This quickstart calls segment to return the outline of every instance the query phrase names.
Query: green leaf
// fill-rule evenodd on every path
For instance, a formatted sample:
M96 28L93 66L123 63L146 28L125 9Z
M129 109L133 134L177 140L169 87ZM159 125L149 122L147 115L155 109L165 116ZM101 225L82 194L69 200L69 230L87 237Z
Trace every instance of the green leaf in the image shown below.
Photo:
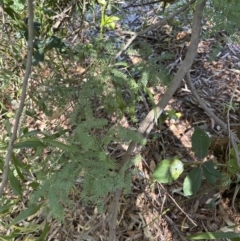
M9 212L9 210L13 205L13 203L9 203L11 204L7 204L0 206L0 214L2 214L8 212Z
M220 178L221 176L222 178L222 174L214 167L216 166L214 162L212 161L207 161L203 163L202 167L211 174L215 176Z
M195 240L206 239L213 239L211 240L221 239L232 238L239 237L239 233L229 232L204 232L206 233L201 233L190 235L185 238Z
M36 135L40 133L40 131L38 130L33 130L31 131L27 131L26 133L24 132L22 136L21 134L21 138L26 137L28 137Z
M152 179L153 181L157 181L161 183L169 183L177 179L183 171L183 165L181 161L176 158L172 159L174 160L170 160L166 159L161 161L157 166L154 172L153 171Z
M211 184L215 184L217 179L218 178L222 177L222 174L216 169L215 168L215 164L211 161L207 161L203 163L202 167L203 173L206 178L207 181Z
M14 157L12 157L14 165L20 168L26 170L24 171L28 171L31 167L32 166L21 161L17 158L16 157L14 153L13 156Z
M106 5L107 4L106 0L97 0L98 3L102 6Z
M33 61L32 59L33 66L35 66L39 64L39 63L44 61L44 50L45 49L41 48L36 51L35 52L33 56Z
M197 190L198 191L201 184L202 176L202 172L201 167L195 167L190 171L184 180L183 187L184 195L186 196L190 196L196 194Z
M19 14L10 7L6 7L5 5L4 10L4 12L8 14L13 20L20 20L21 19Z
M4 125L7 131L9 137L10 135L11 137L11 123L10 125L9 119L5 119L3 122Z
M24 176L18 166L14 164L15 168L20 179L24 182L25 180Z
M203 158L207 155L209 146L210 144L210 139L206 132L198 127L197 127L194 132L192 136L192 148L198 158L202 159Z
M21 148L19 149L26 148L31 148L44 147L44 145L42 141L38 138L30 138L32 139L27 139L27 140L16 143L12 146L15 148Z
M208 183L212 184L216 184L217 179L216 176L215 176L211 174L207 171L205 170L207 169L203 168L203 173Z
M118 62L113 65L115 66L120 66L127 67L129 64L126 62Z
M20 221L24 219L26 219L37 212L40 208L42 205L41 203L40 205L36 205L32 206L27 209L23 211L14 219L10 225L10 226L15 224Z
M22 188L20 183L18 179L14 176L13 172L9 169L9 178L11 186L15 195L22 197Z
M115 29L116 25L116 22L120 20L120 17L114 16L104 16L104 19L102 23L100 24L103 26L111 29Z
M3 241L9 240L10 241L14 240L15 238L20 236L21 235L18 231L14 231L9 235L3 236L1 237L0 235L0 240Z
M49 226L47 221L46 220L44 228L39 238L40 239L35 240L38 241L45 241L49 230L50 228L50 226Z
M45 135L44 136L49 138L50 139L56 139L68 132L71 132L71 129L65 129L61 130L53 134L50 134L42 132L41 134Z
M50 139L45 137L44 139L43 137L43 141L52 145L59 148L59 149L69 151L76 151L79 149L75 146L73 146L67 145L63 143Z

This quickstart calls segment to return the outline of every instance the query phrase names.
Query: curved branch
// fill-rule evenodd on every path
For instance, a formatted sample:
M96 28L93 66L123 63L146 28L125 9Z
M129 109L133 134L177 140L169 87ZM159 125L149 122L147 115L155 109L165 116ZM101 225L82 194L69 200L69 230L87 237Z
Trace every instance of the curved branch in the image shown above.
M184 77L188 72L190 70L191 66L196 54L200 36L201 24L202 14L205 6L206 0L204 0L197 5L195 11L193 20L191 41L185 58L167 90L155 109L151 110L146 117L142 122L139 127L138 132L146 136L147 136L153 127L154 123L154 119L159 117L166 106L179 86L181 82ZM118 188L114 194L114 201L112 211L113 209L112 215L110 221L110 231L108 241L115 241L116 239L115 230L117 219L119 200L122 190ZM137 145L133 140L129 146L123 158L120 162L121 167L122 166L129 161L134 150Z
M154 119L157 119L161 114L168 103L180 85L182 80L189 71L195 58L199 42L200 35L201 29L201 22L203 10L205 6L206 0L205 0L197 4L194 15L192 27L192 33L189 47L188 48L186 56L181 65L170 84L168 89L164 94L162 98L154 109L152 109L141 123L137 131L145 136L147 136L150 132L154 125ZM136 146L136 143L132 141L129 146L128 149L120 163L122 165L129 160L130 157Z
M2 180L0 186L0 197L2 197L3 191L8 178L8 172L13 150L13 144L17 137L18 128L20 120L23 110L25 102L27 89L28 80L31 72L32 61L33 47L33 30L34 32L33 25L33 2L32 0L28 0L28 51L26 69L23 81L22 89L22 93L20 102L19 107L16 113L15 122L13 129L13 132L9 142L8 148L5 160L3 170Z

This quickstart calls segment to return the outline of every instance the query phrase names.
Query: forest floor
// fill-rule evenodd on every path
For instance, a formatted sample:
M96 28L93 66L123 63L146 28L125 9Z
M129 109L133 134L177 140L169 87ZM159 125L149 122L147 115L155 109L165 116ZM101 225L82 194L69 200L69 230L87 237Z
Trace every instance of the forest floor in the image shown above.
M121 197L117 221L116 234L119 241L144 240L156 241L185 240L187 235L211 231L225 231L240 232L240 201L240 194L238 193L235 203L235 211L232 207L232 199L236 186L230 186L224 189L219 186L213 186L204 181L198 193L193 197L188 198L183 195L182 187L183 179L181 178L171 184L163 185L158 183L152 188L149 180L154 169L161 160L178 156L185 164L196 161L191 148L191 137L196 126L200 127L212 136L213 141L208 158L222 164L226 160L224 151L229 143L228 136L201 108L183 80L182 84L165 110L171 112L172 116L155 126L145 146L142 150L142 162L137 165L137 173L133 178L132 193ZM190 72L193 83L198 93L212 111L230 125L231 129L237 133L240 122L240 46L227 41L223 32L216 35L202 39L199 44L197 55ZM99 214L94 206L81 206L81 186L76 183L76 192L70 195L75 204L74 208L66 210L65 223L59 224L54 218L50 222L50 228L47 240L52 241L78 241L83 240L90 241L107 240L110 216L112 212L112 198L111 194L106 198L105 203L108 208L105 213ZM173 56L172 60L166 61L165 65L171 74L175 73L184 58L191 34L190 26L183 26L176 28L167 23L163 28L154 30L148 35L139 37L150 43L155 53L170 52ZM135 31L144 24L150 25L158 21L158 17L154 18L157 9L152 5L124 8L124 13L130 15L125 22L119 22L118 30L125 26L131 26L129 31ZM42 113L36 113L38 121L28 122L32 129L43 129L50 124L53 130L59 125L68 128L68 117L62 112L56 111L57 115L50 119ZM136 107L139 121L148 113L152 105L146 96L146 100ZM167 87L161 85L149 87L156 104L161 99ZM123 148L114 150L117 158L122 157L127 146L121 146ZM124 127L133 127L128 118L123 119ZM143 60L139 57L130 57L133 64ZM34 218L36 223L44 223L41 215ZM82 71L80 66L75 66L77 70ZM123 42L128 38L122 35Z
M226 157L225 151L229 143L228 136L201 108L184 81L165 110L173 113L172 118L168 118L154 128L148 141L142 152L142 162L137 166L138 174L133 178L132 193L121 198L118 213L116 233L119 241L129 240L171 241L186 240L186 236L200 232L227 231L240 232L240 213L239 192L236 198L234 211L232 207L232 201L235 185L223 188L218 185L214 186L204 181L199 191L194 197L188 198L183 196L182 186L183 180L179 180L167 185L156 184L153 191L150 185L150 177L156 165L163 159L178 156L183 162L187 163L196 161L191 148L191 137L196 126L200 127L212 136L212 142L208 158L219 163L225 163ZM226 122L230 124L230 128L236 133L240 120L240 108L239 104L240 98L240 46L227 41L223 32L216 35L202 39L199 44L196 58L190 71L192 80L198 93L212 111ZM69 210L65 225L57 228L59 232L55 233L56 240L105 240L108 235L108 226L111 213L111 195L105 202L110 204L107 212L101 215L96 213L94 207L85 208L77 204L74 210ZM139 37L150 43L156 53L170 52L174 56L172 60L166 61L166 68L171 73L175 73L185 54L190 38L190 26L182 26L177 28L167 24L160 29L156 29L147 35ZM149 5L142 7L125 8L125 14L129 14L127 22L121 23L118 28L126 25L131 26L129 30L135 31L144 23L150 25L159 20L154 13L157 9ZM140 121L146 115L151 108L151 104L146 96L146 101L137 107ZM154 102L158 103L165 91L166 87L156 86L149 88L154 97ZM132 64L143 60L139 57L131 57ZM123 121L125 127L132 127L126 117ZM116 149L116 157L121 156L127 147L123 147L122 153ZM76 204L79 197L75 196ZM139 12L143 13L140 17Z

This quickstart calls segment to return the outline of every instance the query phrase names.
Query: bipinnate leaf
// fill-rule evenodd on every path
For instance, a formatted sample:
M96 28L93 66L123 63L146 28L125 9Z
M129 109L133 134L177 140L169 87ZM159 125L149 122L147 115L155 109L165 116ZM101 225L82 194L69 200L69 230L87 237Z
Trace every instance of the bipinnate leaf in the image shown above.
M157 181L161 183L170 183L178 178L183 171L183 165L181 161L176 158L175 158L172 160L164 159L158 164L154 172L153 171L152 179L153 181Z
M192 148L195 153L196 156L201 159L205 157L207 155L209 146L210 144L210 139L206 132L198 127L197 127L194 132L192 136Z
M184 180L183 187L184 195L186 196L190 196L196 194L196 193L199 189L201 184L202 176L202 172L201 167L195 167L190 171Z

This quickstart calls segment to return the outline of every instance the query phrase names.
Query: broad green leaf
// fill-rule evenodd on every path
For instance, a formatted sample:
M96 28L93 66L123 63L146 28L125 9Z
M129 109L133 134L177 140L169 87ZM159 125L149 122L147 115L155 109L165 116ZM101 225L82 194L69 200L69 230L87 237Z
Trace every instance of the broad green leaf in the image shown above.
M66 48L66 46L62 39L56 36L52 36L48 38L47 38L43 45L44 47L45 53L48 50L50 50L54 48L56 48L60 50L60 52L64 52L64 51Z
M19 196L22 197L22 188L20 183L18 179L14 176L13 172L9 169L9 178L11 186L13 190L14 194Z
M45 137L44 139L43 137L43 141L52 145L59 148L59 149L69 151L77 151L78 149L77 147L68 145L65 144L51 139Z
M217 179L218 178L222 177L221 173L216 169L215 168L215 164L211 161L207 161L203 163L202 167L203 173L206 178L207 182L211 184L215 184Z
M208 183L212 184L216 184L217 179L216 176L215 176L210 173L203 167L203 173Z
M198 158L202 159L207 155L209 146L210 144L210 139L206 132L198 127L197 127L194 132L192 136L192 148Z
M41 49L36 50L33 56L33 58L32 62L33 66L35 66L39 64L39 63L44 61L44 55L45 53L43 48L39 48Z
M239 233L229 232L204 232L206 233L201 233L190 235L186 237L187 239L196 240L205 239L209 239L213 240L220 239L232 238L239 237L240 235Z
M184 195L186 196L190 196L196 194L197 190L198 191L201 184L202 176L202 172L201 167L195 167L190 171L184 180L183 187Z
M222 178L222 174L215 168L215 165L213 161L207 161L203 163L202 167L207 171L213 175L220 178L221 176Z
M26 148L31 148L44 147L44 145L42 141L38 138L29 138L31 139L27 139L27 140L16 143L12 146L15 148L21 148L19 149Z
M180 176L184 169L183 164L181 161L176 158L174 158L171 163L170 169L170 173L173 179L174 180L175 180Z
M10 225L10 226L15 224L20 221L24 219L26 219L34 214L39 210L42 205L41 203L40 205L36 205L32 206L27 209L23 211L14 219Z
M172 159L174 160L170 160L166 159L161 161L157 166L154 172L153 171L152 179L153 181L157 181L161 183L169 183L177 179L183 171L183 165L181 161L176 158Z

